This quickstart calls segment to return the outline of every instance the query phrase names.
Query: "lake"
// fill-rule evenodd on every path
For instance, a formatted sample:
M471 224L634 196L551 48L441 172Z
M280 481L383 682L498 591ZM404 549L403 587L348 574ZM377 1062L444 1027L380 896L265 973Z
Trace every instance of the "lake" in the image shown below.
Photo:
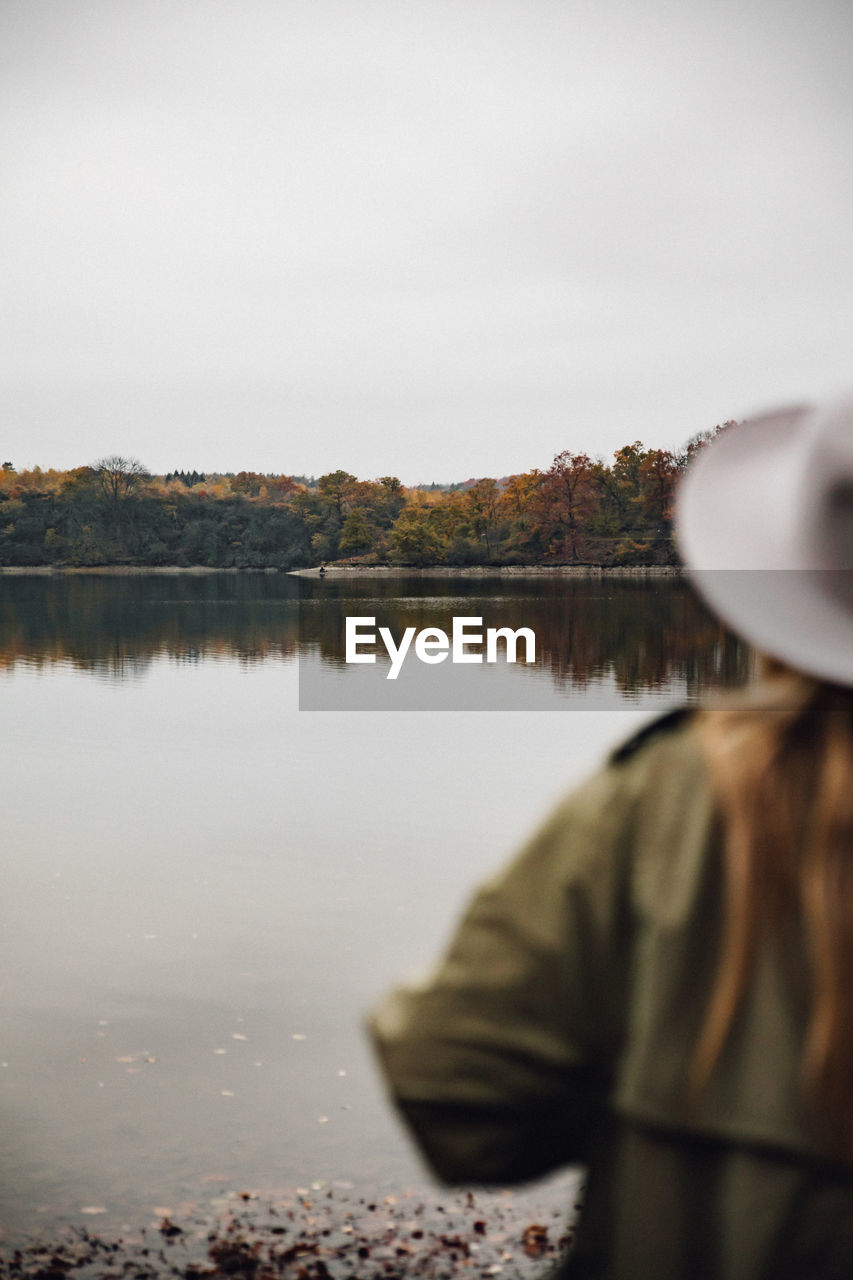
M0 1212L4 1243L92 1218L100 1231L120 1231L245 1188L268 1194L314 1184L369 1186L387 1192L428 1181L387 1105L362 1030L363 1013L389 983L436 956L473 885L507 859L565 791L593 769L606 751L650 715L748 677L752 656L713 622L680 579L442 578L315 579L263 574L0 576L0 697L4 839ZM444 626L459 613L536 631L536 664L476 670L478 710L467 710L461 683L417 693L455 711L344 709L356 671L343 662L344 617L367 614L391 625ZM299 710L306 674L321 675L331 710Z

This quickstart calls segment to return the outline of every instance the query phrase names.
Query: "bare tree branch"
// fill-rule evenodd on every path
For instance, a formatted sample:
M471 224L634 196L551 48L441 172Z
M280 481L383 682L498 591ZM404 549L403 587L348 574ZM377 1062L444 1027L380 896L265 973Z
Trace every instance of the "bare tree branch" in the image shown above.
M93 469L106 496L115 504L126 498L146 480L150 478L150 473L141 461L135 458L118 455L109 455L96 460Z

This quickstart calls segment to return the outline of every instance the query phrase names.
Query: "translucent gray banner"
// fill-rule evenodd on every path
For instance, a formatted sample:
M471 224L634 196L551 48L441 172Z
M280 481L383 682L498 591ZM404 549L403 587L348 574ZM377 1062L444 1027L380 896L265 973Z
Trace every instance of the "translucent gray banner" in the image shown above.
M705 608L685 578L663 577L627 582L600 576L581 581L555 578L543 583L445 581L441 589L423 579L316 585L300 600L299 706L304 711L522 711L662 709L698 701L710 692L745 684L756 670L754 653ZM468 638L468 645L454 645L454 628ZM749 585L740 583L739 592L749 594Z

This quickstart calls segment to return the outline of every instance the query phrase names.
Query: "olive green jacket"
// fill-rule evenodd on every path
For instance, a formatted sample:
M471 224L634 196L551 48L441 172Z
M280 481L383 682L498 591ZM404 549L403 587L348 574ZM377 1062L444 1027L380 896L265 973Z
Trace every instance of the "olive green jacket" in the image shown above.
M853 1194L849 1175L823 1162L801 1099L798 1074L805 1021L806 964L800 938L762 945L750 984L712 1081L697 1106L685 1102L685 1080L710 993L719 951L722 881L719 826L703 761L685 712L659 721L616 752L602 771L568 799L507 869L476 894L442 963L426 982L401 988L386 997L369 1022L392 1092L434 1170L444 1181L495 1184L526 1180L573 1162L589 1166L587 1201L567 1275L657 1280L706 1276L729 1280L763 1277L853 1277Z

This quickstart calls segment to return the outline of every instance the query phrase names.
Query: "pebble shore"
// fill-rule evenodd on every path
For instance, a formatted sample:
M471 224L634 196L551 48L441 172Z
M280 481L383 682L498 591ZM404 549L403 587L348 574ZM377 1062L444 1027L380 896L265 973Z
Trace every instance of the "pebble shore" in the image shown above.
M500 1280L532 1280L548 1271L571 1244L570 1215L578 1206L549 1207L544 1201L532 1215L529 1197L521 1208L510 1191L481 1201L475 1194L405 1193L372 1199L355 1191L321 1187L318 1191L299 1188L292 1196L272 1199L249 1192L234 1193L218 1215L163 1213L158 1223L113 1239L85 1227L71 1229L56 1239L0 1253L0 1277L19 1280L144 1280L175 1275L189 1280L222 1277L268 1280L294 1276L295 1280L450 1280L458 1276Z

